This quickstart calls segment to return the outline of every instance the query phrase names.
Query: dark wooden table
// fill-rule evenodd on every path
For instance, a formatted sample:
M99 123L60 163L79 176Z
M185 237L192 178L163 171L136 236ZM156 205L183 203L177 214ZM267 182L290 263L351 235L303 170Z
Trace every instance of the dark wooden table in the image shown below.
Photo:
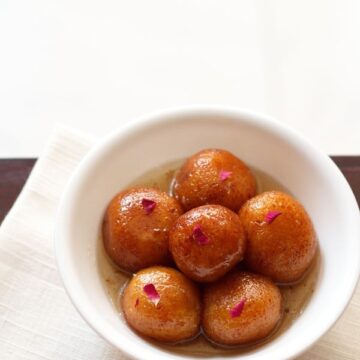
M22 188L36 160L34 159L0 159L0 224L8 212ZM360 156L332 156L332 158L343 173L347 179L357 199L359 205L360 203Z

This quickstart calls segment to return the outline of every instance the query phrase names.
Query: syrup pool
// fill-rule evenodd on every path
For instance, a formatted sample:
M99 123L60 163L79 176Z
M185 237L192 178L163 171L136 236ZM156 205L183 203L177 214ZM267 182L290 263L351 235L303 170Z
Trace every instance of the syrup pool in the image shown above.
M284 307L283 316L281 322L275 330L266 338L255 344L238 347L226 347L218 346L210 342L201 334L196 338L190 341L172 345L164 344L150 340L154 345L168 351L185 355L202 357L219 355L228 356L251 351L266 344L279 336L290 327L293 322L301 315L309 301L315 288L319 272L320 257L318 253L311 267L300 281L295 284L280 286L280 290L282 294ZM99 264L104 286L111 302L118 312L120 320L125 322L120 305L120 298L122 290L131 276L131 274L124 273L113 264L107 256L103 248L101 236L99 236ZM142 186L153 187L171 193L171 184L175 174L183 162L183 160L181 160L158 167L144 174L132 182L128 187L137 186ZM256 178L258 193L271 190L278 190L289 193L285 187L269 175L255 168L251 168Z

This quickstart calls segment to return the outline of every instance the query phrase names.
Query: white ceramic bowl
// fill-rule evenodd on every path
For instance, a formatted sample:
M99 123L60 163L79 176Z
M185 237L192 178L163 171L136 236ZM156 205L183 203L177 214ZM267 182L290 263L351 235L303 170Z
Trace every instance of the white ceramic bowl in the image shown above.
M250 353L239 356L243 360L258 359L290 359L309 348L333 325L348 304L358 279L360 264L360 235L358 206L346 180L331 160L293 130L267 117L250 112L224 108L205 107L173 110L145 117L115 131L91 150L74 173L63 195L57 217L56 232L56 254L59 268L66 289L76 308L91 327L109 342L128 355L140 359L181 359L185 357L161 349L139 337L120 321L104 290L99 271L97 256L97 241L104 211L110 199L135 178L150 169L173 160L184 158L201 149L212 147L228 149L249 164L266 172L283 184L302 202L312 219L319 239L321 254L321 266L319 278L314 294L304 312L286 332L271 342Z

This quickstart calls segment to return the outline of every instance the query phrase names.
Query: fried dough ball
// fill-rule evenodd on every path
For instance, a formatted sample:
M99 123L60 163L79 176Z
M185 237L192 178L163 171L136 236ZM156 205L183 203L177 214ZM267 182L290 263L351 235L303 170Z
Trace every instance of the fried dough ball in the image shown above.
M241 223L237 214L222 206L218 205L206 205L192 209L178 218L170 231L169 238L169 243L170 251L176 264L181 271L190 278L199 282L208 282L213 281L221 277L239 262L242 260L245 250L245 234Z
M172 191L175 197L181 204L185 211L206 204L218 204L227 207L236 212L240 209L241 205L247 200L255 195L256 191L256 183L255 178L249 169L243 162L228 151L216 149L207 149L199 152L187 159L175 178Z
M205 333L208 338L217 343L227 345L238 345L245 344L257 341L269 335L279 322L282 315L282 301L281 294L277 286L268 279L262 276L242 271L233 271L217 282L205 286L203 301L202 326Z
M199 333L200 325L201 304L199 291L194 283L178 271L172 268L156 266L141 270L135 274L127 286L122 297L122 307L126 320L130 326L140 333L160 341L167 342L176 342L192 338Z
M171 257L168 250L168 231L178 217L182 214L182 210L177 201L164 192L150 188L132 188L121 192L112 199L105 213L103 225L103 239L105 250L110 257L118 266L127 271L133 272L146 267L154 265L166 265L171 263Z
M312 223L308 215L302 205L292 197L284 193L277 191L271 191L262 193L248 201L239 212L241 220L245 228L248 243L245 258L245 262L248 268L255 272L268 276L276 282L283 283L288 283L296 281L300 279L311 264L316 253L317 245L316 237Z

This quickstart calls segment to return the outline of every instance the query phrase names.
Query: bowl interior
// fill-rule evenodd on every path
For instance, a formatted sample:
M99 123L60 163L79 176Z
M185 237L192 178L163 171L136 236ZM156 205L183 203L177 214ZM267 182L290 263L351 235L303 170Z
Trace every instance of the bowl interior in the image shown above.
M109 200L120 190L128 185L135 178L155 167L187 156L203 148L216 147L229 150L249 164L267 173L286 186L296 198L300 200L312 218L320 244L321 264L319 279L314 293L303 314L284 334L260 348L245 355L241 355L242 359L280 359L293 357L311 345L334 323L345 307L355 286L359 270L359 226L358 209L352 193L343 177L332 162L296 133L269 119L245 112L216 110L189 110L157 115L135 123L112 134L92 150L75 173L64 194L58 216L56 235L56 247L59 266L66 288L76 307L93 328L114 345L136 358L147 359L155 358L172 359L183 357L163 350L137 336L120 319L104 290L98 266L97 247L98 236L103 214Z

